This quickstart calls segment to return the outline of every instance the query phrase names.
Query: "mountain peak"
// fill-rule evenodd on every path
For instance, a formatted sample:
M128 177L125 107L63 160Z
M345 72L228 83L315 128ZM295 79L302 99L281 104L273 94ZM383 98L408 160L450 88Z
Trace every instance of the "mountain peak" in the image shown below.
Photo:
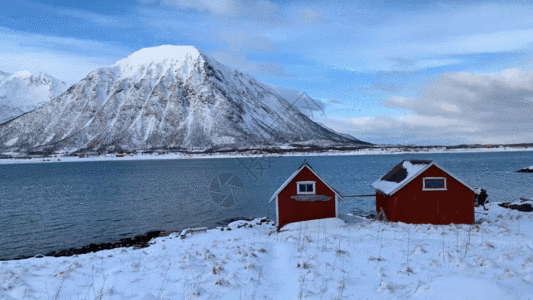
M21 71L11 74L0 71L0 124L17 117L22 114L30 111L48 102L55 97L67 90L68 84L42 72L32 73L29 71Z
M161 63L165 61L172 61L173 63L186 60L188 58L196 59L202 54L198 49L192 46L160 45L162 46L151 47L138 50L127 57L115 63L115 66L127 67L140 66L148 66L154 63Z
M20 71L15 73L12 75L13 77L22 78L28 78L32 76L32 73L30 71L26 70L22 71Z

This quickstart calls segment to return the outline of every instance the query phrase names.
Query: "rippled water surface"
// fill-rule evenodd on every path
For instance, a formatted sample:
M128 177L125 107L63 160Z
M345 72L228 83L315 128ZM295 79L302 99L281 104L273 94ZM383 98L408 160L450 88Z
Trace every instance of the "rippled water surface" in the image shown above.
M12 258L72 248L77 248L93 243L110 242L154 230L179 230L184 228L205 226L212 227L223 224L225 220L237 217L248 217L273 216L275 209L269 198L302 163L306 159L319 174L343 195L373 194L370 184L404 159L432 159L474 187L482 187L488 190L489 201L513 201L521 197L533 197L533 174L516 173L518 169L533 165L533 152L506 152L497 153L426 154L260 158L232 159L210 159L53 163L0 165L0 259ZM371 211L374 207L374 198L347 198L346 202L340 204L339 211L346 213L352 211Z

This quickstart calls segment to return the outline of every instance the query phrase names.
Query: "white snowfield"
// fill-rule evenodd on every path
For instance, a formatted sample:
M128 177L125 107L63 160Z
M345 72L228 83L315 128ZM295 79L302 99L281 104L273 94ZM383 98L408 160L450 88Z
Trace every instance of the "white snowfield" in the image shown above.
M176 234L155 239L150 247L142 249L121 248L71 257L49 257L0 262L0 299L399 299L533 299L533 214L508 210L489 203L489 211L478 210L477 217L479 224L440 226L374 222L353 217L348 225L338 219L328 219L290 224L282 232L276 233L271 223L239 221L230 224L232 231L215 229L181 238Z

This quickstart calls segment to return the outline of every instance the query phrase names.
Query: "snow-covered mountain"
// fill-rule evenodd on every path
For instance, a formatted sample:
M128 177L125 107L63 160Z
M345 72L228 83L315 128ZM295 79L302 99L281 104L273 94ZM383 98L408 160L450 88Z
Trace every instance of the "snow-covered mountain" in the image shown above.
M67 90L68 84L44 73L33 74L28 71L23 71L11 74L0 71L0 124L15 118L42 105Z
M115 151L119 149L227 149L258 148L296 144L327 146L332 145L353 145L362 142L344 137L314 122L294 108L271 88L238 71L230 69L189 46L160 46L140 50L110 66L97 69L65 92L40 108L0 126L0 150L27 150L34 149L52 151L100 150Z

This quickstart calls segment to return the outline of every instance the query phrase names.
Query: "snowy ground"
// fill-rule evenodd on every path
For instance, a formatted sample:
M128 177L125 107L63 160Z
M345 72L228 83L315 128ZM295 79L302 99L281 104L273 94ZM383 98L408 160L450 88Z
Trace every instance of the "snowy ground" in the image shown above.
M177 234L155 239L150 247L142 249L121 248L71 257L49 257L0 262L0 299L378 299L402 298L429 299L533 299L533 214L508 210L491 203L488 211L478 210L477 217L480 224L440 226L377 222L351 217L346 224L337 218L290 224L278 234L270 223L238 221L229 225L232 231L215 229L181 238Z
M114 154L110 154L99 156L91 156L82 158L57 155L47 158L17 159L0 159L0 164L33 163L75 162L110 161L149 160L188 159L223 158L243 158L266 157L297 156L314 156L343 155L379 155L402 154L433 153L474 153L497 152L533 151L533 148L527 147L507 147L503 146L496 148L470 148L450 149L435 147L412 149L407 150L404 148L382 148L378 147L374 148L366 148L358 150L346 151L333 150L322 152L298 152L263 154L242 154L238 153L226 154L210 153L212 154L191 154L177 153L155 154L138 154L126 155L123 157L118 157ZM17 153L7 153L5 154L17 155Z

